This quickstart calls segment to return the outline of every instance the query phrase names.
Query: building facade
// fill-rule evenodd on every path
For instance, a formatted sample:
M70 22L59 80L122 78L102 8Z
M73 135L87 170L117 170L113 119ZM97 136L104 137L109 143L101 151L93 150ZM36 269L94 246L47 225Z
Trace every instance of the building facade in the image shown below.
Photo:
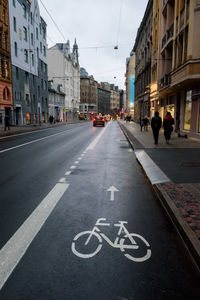
M53 83L50 80L49 85L48 91L49 93L49 98L48 96L49 102L49 116L53 116L55 122L60 122L60 121L62 117L62 108L64 107L65 103L65 95L63 91L61 86Z
M8 0L4 0L0 2L0 14L1 18L0 19L0 125L4 125L4 121L5 115L9 116L10 123L12 124L13 114L12 88L11 68L11 64L10 43L9 20Z
M41 17L37 0L9 0L10 35L11 39L12 74L12 78L13 84L12 89L13 93L14 115L14 124L18 125L39 123L48 121L48 83L47 60L47 44L46 23Z
M137 122L140 118L146 115L149 116L150 114L150 94L151 72L151 66L152 44L152 30L153 8L153 0L149 0L146 9L143 19L138 30L133 52L135 52L136 57L135 68L135 104L136 108L134 117Z
M126 115L131 114L133 118L134 113L134 109L137 113L137 105L134 100L135 100L135 53L132 51L130 54L130 58L129 56L126 60L126 70L125 77L126 95L126 104L125 111Z
M97 114L98 110L98 85L97 81L95 81L93 76L89 76L85 69L81 67L80 80L80 115L84 115L84 119L90 119L93 114Z
M115 84L110 84L110 93L111 91L110 98L110 114L112 115L119 114L120 112L120 92L118 86L113 85Z
M200 23L200 2L196 0L165 0L163 1L159 0L154 2L154 18L157 13L157 24L153 24L154 47L153 52L155 56L154 61L157 60L157 65L155 69L153 62L152 69L153 79L151 83L151 115L157 109L160 113L162 118L169 110L175 119L175 128L182 133L195 137L200 138L200 33L199 29ZM157 28L159 24L159 31ZM156 53L156 47L158 50Z
M49 79L55 83L61 85L65 94L65 106L62 107L63 112L62 116L61 121L67 121L77 119L79 115L80 95L80 70L79 61L78 46L75 39L73 47L73 51L71 53L70 46L70 42L64 43L59 43L49 49L48 50L48 71Z
M102 82L98 84L98 113L102 113L100 114L105 115L110 114L110 101L111 97L110 84L106 82Z

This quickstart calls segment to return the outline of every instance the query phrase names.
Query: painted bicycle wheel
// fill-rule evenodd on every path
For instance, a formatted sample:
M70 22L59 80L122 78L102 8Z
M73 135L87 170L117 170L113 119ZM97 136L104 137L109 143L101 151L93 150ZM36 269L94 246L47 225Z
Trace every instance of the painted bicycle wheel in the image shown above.
M77 234L73 240L71 248L72 248L72 252L77 256L81 258L90 258L94 256L101 250L102 244L102 239L100 235L98 233L89 231L85 231L78 234ZM89 243L86 244L86 242L91 234L92 233Z

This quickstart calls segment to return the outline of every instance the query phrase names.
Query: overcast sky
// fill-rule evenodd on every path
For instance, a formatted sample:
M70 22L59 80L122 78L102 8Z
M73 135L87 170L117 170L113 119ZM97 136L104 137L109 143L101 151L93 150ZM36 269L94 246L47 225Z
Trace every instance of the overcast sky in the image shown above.
M54 19L66 39L64 39L58 31L39 0L39 3L41 15L46 22L48 27L48 46L50 47L59 42L65 42L68 38L70 41L70 45L72 48L75 37L79 48L79 54L80 66L85 68L90 75L94 75L94 77L98 82L103 81L107 81L116 85L125 90L124 82L125 66L126 57L129 56L134 44L138 28L143 17L148 0L59 0L41 0ZM119 45L118 50L114 50L115 45Z

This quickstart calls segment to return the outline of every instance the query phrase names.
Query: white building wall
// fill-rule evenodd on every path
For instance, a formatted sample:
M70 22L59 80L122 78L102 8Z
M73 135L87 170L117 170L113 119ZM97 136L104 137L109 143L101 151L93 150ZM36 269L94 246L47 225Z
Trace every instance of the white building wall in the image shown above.
M37 48L39 53L39 59L40 59L47 64L47 56L45 56L44 49L44 45L47 53L47 46L46 35L44 39L41 31L40 30L40 25L41 21L39 8L37 0L32 0L30 7L30 13L27 9L26 19L24 16L23 6L16 0L15 2L15 6L13 5L13 1L9 0L9 11L10 31L11 53L12 60L12 64L24 70L37 76L38 74L38 67ZM25 62L24 50L28 50L28 63ZM24 26L27 30L27 42L24 38ZM16 19L16 32L14 29L14 16ZM17 44L17 57L15 54L15 41ZM34 66L32 63L32 53L34 56ZM31 32L33 35L33 43L32 45L31 38ZM40 50L40 42L42 45L42 53ZM38 38L37 40L36 33L38 27ZM31 23L31 12L32 14L32 21Z

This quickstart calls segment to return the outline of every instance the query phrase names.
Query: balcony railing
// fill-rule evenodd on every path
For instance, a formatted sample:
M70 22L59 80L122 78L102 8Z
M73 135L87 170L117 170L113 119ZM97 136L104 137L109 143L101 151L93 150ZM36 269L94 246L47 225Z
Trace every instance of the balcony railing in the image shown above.
M159 89L165 88L166 87L170 85L171 83L171 73L168 73L167 75L166 73L164 77L160 79L159 84Z

